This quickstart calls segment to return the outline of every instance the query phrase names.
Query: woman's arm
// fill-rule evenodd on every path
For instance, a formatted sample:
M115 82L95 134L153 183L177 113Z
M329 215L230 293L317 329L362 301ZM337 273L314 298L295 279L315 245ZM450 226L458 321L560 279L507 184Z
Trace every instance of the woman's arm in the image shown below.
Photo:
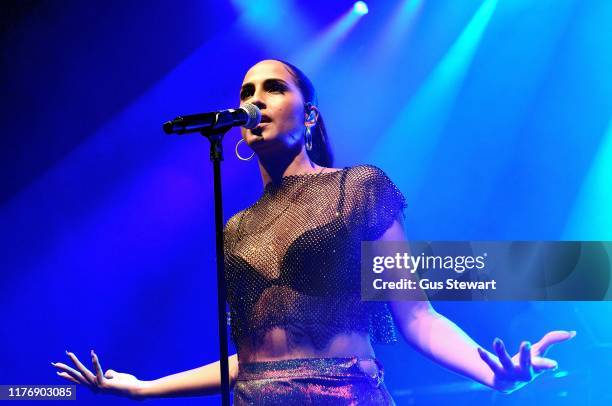
M474 380L494 389L502 389L496 387L494 373L480 357L477 350L480 346L475 342L460 328L454 323L434 310L428 302L401 302L397 301L390 304L393 316L401 334L407 342L421 353L434 361L451 370Z
M391 311L404 339L420 352L434 361L451 370L474 380L493 389L508 393L517 390L531 381L540 373L557 368L557 362L543 356L551 345L573 338L576 332L560 331L549 332L539 341L532 345L528 342L523 342L517 354L511 357L506 350L503 341L497 338L493 344L496 355L487 351L470 338L462 329L450 320L435 311L428 302L391 302Z
M459 326L435 311L423 293L422 300L414 301L392 301L390 305L394 319L404 339L421 353L445 367L494 389L509 393L523 386L535 378L538 374L550 369L556 369L557 362L544 356L547 350L553 344L573 338L576 332L558 331L550 332L532 346L529 342L523 342L518 353L511 358L500 339L496 339L493 346L495 355L485 350L467 335ZM378 241L405 241L403 226L396 220Z
M94 373L82 364L75 354L67 352L68 356L74 364L75 368L62 363L52 363L54 367L58 369L58 375L71 382L82 385L97 393L107 393L137 399L164 397L199 396L216 394L220 392L221 383L219 361L205 365L201 367L171 375L150 381L143 381L130 374L117 372L109 369L104 374L97 354L91 352ZM230 385L233 386L237 377L239 368L238 357L234 354L228 358L230 378Z
M418 351L429 358L445 367L490 387L494 387L494 373L482 360L477 351L478 345L461 329L454 323L433 309L424 292L413 293L414 298L419 300L409 301L394 301L390 302L391 311L395 322L403 338ZM402 225L397 219L378 241L405 241L405 234ZM407 244L404 250L409 251Z
M170 397L189 396L200 396L211 395L220 393L221 384L220 375L220 360L194 369L181 372L150 381L144 381L136 397L143 398ZM238 373L238 358L236 353L228 358L230 378L230 386L233 387Z

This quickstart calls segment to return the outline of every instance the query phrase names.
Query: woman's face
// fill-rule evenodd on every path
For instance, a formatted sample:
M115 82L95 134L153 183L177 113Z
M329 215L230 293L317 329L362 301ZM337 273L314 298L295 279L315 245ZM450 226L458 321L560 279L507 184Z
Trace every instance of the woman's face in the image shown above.
M251 130L242 128L242 135L246 142L257 151L268 147L279 148L290 148L295 147L301 143L305 120L304 101L300 91L296 84L293 76L285 65L280 62L272 60L265 60L254 65L246 74L240 92L240 104L251 103L259 107L262 113L262 120L259 126Z

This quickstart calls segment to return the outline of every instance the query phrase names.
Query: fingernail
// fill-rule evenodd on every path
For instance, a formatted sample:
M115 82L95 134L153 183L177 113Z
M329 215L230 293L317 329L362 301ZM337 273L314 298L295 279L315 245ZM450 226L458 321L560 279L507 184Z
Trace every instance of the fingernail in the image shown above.
M570 338L572 338L576 336L577 332L575 331L570 331L569 334L570 334Z
M55 366L55 363L53 362L51 362L51 365Z
M69 355L71 354L67 351L69 350L67 350L65 351L67 355Z

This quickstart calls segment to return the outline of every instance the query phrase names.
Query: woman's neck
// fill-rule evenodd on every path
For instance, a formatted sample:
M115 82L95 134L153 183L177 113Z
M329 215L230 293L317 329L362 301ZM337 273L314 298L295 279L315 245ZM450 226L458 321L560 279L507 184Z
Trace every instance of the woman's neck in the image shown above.
M299 153L292 158L287 159L283 159L277 155L271 159L259 158L259 165L262 177L264 188L269 182L278 183L283 177L287 176L300 174L315 173L321 170L322 168L310 160L304 148Z

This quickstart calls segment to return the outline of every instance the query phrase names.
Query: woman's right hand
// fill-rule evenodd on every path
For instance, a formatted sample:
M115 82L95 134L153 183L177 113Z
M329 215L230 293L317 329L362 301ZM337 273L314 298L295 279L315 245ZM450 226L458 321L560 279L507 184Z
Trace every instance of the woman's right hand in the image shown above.
M62 377L72 382L86 386L95 393L108 393L135 399L144 399L143 390L146 382L138 380L135 376L129 374L117 372L109 369L103 374L101 366L98 358L92 349L91 354L95 373L93 373L86 368L73 353L66 351L66 353L73 363L76 369L68 365L61 363L52 363L52 365L58 369L57 374Z

